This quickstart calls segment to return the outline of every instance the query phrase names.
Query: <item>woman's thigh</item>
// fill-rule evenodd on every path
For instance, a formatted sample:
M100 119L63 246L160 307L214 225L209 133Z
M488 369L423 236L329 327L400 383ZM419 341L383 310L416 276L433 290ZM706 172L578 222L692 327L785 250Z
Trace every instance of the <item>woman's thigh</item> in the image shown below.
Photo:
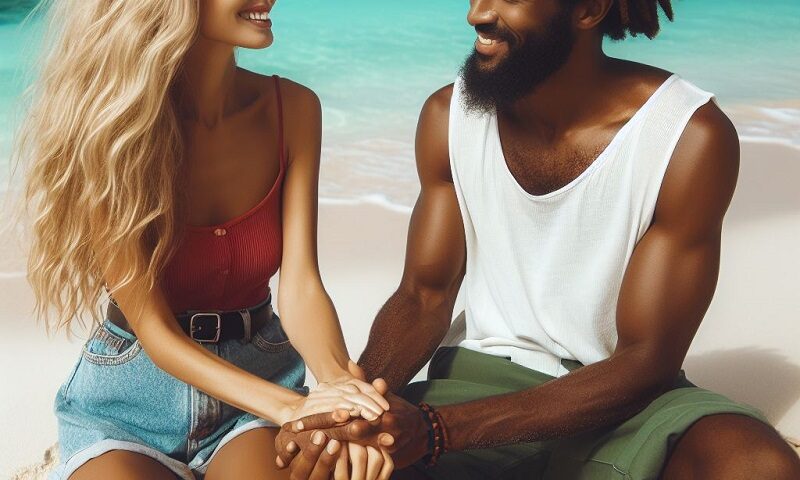
M278 470L275 464L276 452L274 444L276 435L280 432L278 428L261 427L253 429L243 433L221 447L211 460L205 475L205 480L223 480L232 478L263 479L289 479L288 470Z
M104 480L112 478L116 480L173 480L177 478L171 470L156 460L143 454L122 450L111 450L87 462L70 475L69 480Z

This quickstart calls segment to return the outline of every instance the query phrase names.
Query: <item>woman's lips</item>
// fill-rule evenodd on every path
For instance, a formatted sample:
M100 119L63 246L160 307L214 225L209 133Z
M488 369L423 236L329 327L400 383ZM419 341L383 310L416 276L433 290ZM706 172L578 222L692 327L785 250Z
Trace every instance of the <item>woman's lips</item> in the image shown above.
M266 29L271 28L273 22L269 18L269 12L259 12L249 11L247 12L240 12L238 16L243 19L260 28Z

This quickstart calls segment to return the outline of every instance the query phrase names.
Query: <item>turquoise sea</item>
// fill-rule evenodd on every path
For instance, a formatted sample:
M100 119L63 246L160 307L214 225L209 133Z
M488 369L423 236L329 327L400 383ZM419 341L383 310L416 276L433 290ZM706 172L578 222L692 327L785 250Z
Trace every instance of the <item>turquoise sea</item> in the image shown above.
M349 202L368 199L405 209L412 205L417 192L412 145L417 115L427 95L451 81L475 40L474 30L465 23L469 0L410 0L400 1L352 0L279 0L272 14L276 43L265 51L240 50L239 63L247 69L289 77L314 89L323 101L325 129L321 195L324 200ZM656 65L678 73L703 88L716 93L721 104L732 114L743 139L781 142L800 148L800 0L674 0L675 23L664 23L661 35L652 41L642 37L607 44L607 53ZM0 1L0 165L6 165L16 100L24 85L26 59L35 54L41 26L35 19L20 25L30 0Z

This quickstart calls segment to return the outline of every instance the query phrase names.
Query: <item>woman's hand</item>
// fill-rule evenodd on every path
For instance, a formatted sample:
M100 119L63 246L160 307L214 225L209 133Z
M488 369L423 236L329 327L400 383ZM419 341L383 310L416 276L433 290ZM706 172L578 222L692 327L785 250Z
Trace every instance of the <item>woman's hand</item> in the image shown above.
M373 420L379 417L388 407L388 402L382 398L378 401L373 396L363 392L356 386L345 383L341 384L321 384L311 390L308 396L298 401L290 419L296 419L304 417L310 414L330 412L337 410L347 410L352 417L361 417L368 420Z
M390 408L389 403L374 385L349 374L345 374L333 380L320 383L312 389L309 398L312 394L319 399L340 398L350 402L356 407L349 409L352 416L360 416L368 420L374 420ZM375 380L379 386L384 383L382 379ZM305 416L299 414L295 419ZM335 408L348 409L341 406Z
M345 410L349 412L351 417L361 417L368 420L375 420L386 411L389 410L389 403L380 392L387 390L385 382L381 379L377 379L371 384L358 377L360 370L355 363L351 361L347 372L336 378L321 383L312 389L307 397L302 397L291 403L283 410L281 419L283 423L314 414L332 412L336 410Z
M381 447L365 446L350 442L342 442L340 450L333 474L333 480L388 480L394 470L394 464L392 458L386 448ZM334 443L337 440L329 440Z

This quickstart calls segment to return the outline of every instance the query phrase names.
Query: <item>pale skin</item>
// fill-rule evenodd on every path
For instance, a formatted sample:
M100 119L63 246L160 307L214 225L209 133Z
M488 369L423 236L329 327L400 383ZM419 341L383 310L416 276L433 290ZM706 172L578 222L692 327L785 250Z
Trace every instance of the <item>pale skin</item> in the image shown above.
M107 265L104 277L141 344L156 365L168 373L226 403L280 425L305 415L341 409L347 415L375 419L390 407L381 393L388 389L382 379L368 383L347 352L336 311L322 283L317 261L317 195L321 133L321 106L314 92L288 79L280 79L284 116L284 144L287 166L283 188L283 253L277 303L287 335L320 384L307 397L244 371L203 348L180 329L160 287L147 291L128 286L114 288L121 265ZM201 0L199 36L186 58L186 75L179 85L179 113L187 144L189 225L216 225L243 214L265 197L279 174L277 104L273 80L235 66L234 47L265 48L273 43L272 30L242 18L238 13L258 5L271 9L275 1ZM288 470L280 471L274 463L277 428L259 428L243 434L224 446L212 460L205 479L244 478L289 478ZM167 468L143 454L116 450L88 461L69 478L80 480L96 478L126 478L175 479ZM326 441L327 448L337 455L344 450L336 478L350 478L349 460L355 475L362 471L379 472L369 478L388 478L393 468L387 451Z

